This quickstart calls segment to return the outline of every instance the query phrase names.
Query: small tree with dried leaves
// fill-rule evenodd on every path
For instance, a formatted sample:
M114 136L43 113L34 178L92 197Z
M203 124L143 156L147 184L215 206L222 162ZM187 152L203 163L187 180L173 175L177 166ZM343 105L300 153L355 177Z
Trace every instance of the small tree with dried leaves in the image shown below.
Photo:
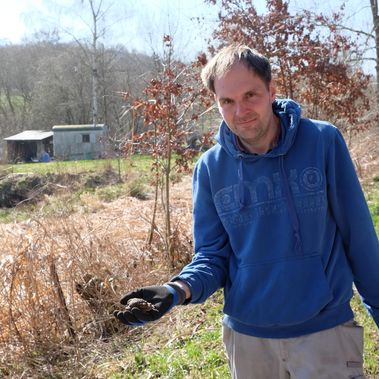
M132 100L132 109L137 110L144 117L145 130L141 133L135 134L132 141L132 146L137 147L141 151L151 154L153 158L152 170L155 189L155 200L152 214L151 227L148 239L148 244L152 243L156 223L155 222L159 197L160 192L165 216L165 231L164 235L165 247L169 262L174 269L177 261L175 251L174 231L172 225L170 197L170 187L174 172L187 171L197 151L188 147L188 138L195 130L196 121L211 105L208 92L200 85L199 67L205 62L199 58L195 63L188 65L182 63L174 59L174 48L172 36L164 35L164 55L160 62L163 70L154 78L144 90L145 98Z

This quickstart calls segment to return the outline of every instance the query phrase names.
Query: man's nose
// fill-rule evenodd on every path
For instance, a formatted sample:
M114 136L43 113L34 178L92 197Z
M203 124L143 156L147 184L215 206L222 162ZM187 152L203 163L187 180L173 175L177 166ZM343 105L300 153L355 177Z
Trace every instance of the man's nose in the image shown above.
M247 109L247 107L242 103L244 102L238 102L236 103L235 112L236 116L242 116L246 113Z

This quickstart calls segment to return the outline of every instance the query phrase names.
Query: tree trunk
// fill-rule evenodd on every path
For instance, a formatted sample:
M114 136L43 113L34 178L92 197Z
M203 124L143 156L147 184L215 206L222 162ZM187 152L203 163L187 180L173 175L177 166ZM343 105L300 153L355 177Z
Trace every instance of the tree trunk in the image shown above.
M174 267L174 263L172 258L173 254L172 247L171 221L170 202L170 184L171 162L172 158L171 143L171 127L169 119L166 125L168 125L167 140L167 165L165 173L165 197L166 205L165 212L166 234L166 246L167 252L171 266Z
M97 26L99 9L96 13L94 7L93 0L89 0L91 8L93 21L92 40L92 113L93 125L95 128L97 124L98 102L97 96L98 88L98 81L97 58L97 41L98 37Z
M156 223L155 223L157 211L158 202L159 180L158 158L159 157L155 157L155 164L156 162L155 169L155 186L154 203L152 215L152 218L150 226L150 230L147 242L148 245L151 245L153 240L154 232L156 228ZM155 133L154 138L156 144L157 138L157 129L156 125L154 125ZM133 129L134 127L134 110L132 114L133 116ZM132 140L133 142L133 138L132 136Z
M371 9L373 18L373 22L376 48L376 95L378 110L379 108L379 23L378 4L378 0L370 0Z

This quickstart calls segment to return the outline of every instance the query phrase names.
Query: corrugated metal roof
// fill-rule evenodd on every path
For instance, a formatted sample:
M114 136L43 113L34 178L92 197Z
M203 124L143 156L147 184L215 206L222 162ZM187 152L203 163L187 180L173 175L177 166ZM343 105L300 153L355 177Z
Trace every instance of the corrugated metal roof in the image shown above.
M69 131L88 130L100 130L104 129L104 124L96 124L96 126L95 128L93 124L80 124L76 125L57 125L53 126L52 130L55 131Z
M54 135L52 131L45 131L31 130L27 130L18 134L5 138L4 139L4 140L9 141L25 141L38 140L42 140L50 137Z

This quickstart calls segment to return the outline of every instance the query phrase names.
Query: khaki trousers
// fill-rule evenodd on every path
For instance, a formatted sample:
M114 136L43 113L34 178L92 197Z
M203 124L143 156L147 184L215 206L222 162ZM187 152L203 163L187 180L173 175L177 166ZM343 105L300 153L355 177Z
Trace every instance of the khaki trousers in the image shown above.
M300 337L285 339L270 339L258 338L238 333L227 327L223 326L223 338L228 358L232 379L359 379L365 378L363 371L363 328L357 325L355 321L351 321L330 329Z

